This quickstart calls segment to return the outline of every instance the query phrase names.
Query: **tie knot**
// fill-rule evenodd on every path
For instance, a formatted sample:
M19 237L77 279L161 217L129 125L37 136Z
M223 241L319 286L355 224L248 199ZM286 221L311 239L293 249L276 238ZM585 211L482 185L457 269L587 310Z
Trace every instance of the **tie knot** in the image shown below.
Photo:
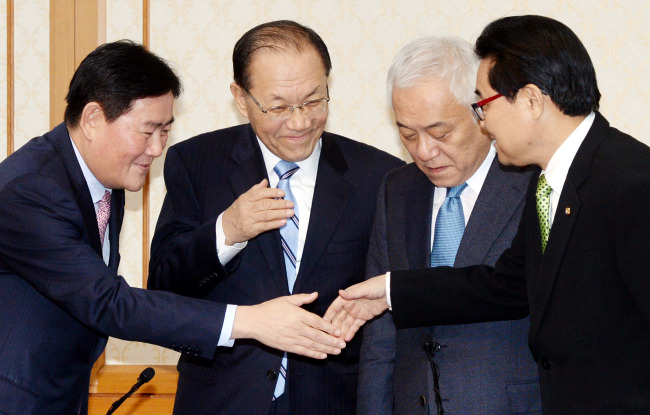
M447 189L447 198L452 198L459 197L460 195L467 186L467 183L463 183L463 184L453 187Z
M103 197L97 204L97 210L96 214L100 239L101 244L103 245L108 222L110 216L111 200L111 191L106 190Z
M273 169L278 176L280 180L289 179L299 168L296 163L280 160Z
M103 206L110 205L111 196L111 192L109 190L105 190L105 192L102 198L98 203L98 207Z
M544 174L543 174L539 177L536 194L538 197L547 197L551 194L552 188L548 183L546 179Z

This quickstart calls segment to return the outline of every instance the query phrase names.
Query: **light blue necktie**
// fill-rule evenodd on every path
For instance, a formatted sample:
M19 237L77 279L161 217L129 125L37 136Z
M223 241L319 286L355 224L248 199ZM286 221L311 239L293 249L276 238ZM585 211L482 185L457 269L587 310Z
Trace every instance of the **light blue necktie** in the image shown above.
M467 186L464 182L461 185L447 189L447 195L439 211L436 219L433 245L430 257L430 266L453 266L455 261L456 256L465 228L465 220L460 195Z
M299 168L295 163L282 160L275 165L274 170L280 179L277 187L285 192L284 200L291 200L294 204L294 216L287 221L287 224L280 228L281 240L284 256L289 292L291 293L296 280L296 266L298 247L299 231L298 206L291 190L290 183L290 178ZM285 389L287 364L287 355L285 352L281 364L280 372L274 393L273 401L283 394Z

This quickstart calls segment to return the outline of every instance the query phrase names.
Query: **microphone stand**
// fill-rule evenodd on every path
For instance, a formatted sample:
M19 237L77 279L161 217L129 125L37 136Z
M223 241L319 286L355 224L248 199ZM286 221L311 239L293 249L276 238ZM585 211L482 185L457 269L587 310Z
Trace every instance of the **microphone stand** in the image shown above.
M121 404L127 399L144 384L148 382L155 376L155 371L152 367L148 367L142 371L136 382L126 394L112 404L108 411L106 415L110 415L118 409Z

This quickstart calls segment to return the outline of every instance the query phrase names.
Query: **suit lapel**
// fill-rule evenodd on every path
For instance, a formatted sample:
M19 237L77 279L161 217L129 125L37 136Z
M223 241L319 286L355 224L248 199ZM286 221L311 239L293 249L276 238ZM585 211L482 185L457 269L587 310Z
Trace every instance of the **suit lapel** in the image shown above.
M63 122L52 131L53 145L61 155L69 178L72 189L76 197L77 204L81 212L86 231L87 231L90 244L94 251L102 257L102 250L100 241L96 215L93 202L86 182L82 171L73 149L70 137L66 126Z
M434 192L435 188L428 178L413 164L414 169L413 186L412 190L406 190L406 203L403 204L402 221L405 231L405 245L407 248L406 253L408 257L408 264L410 268L428 268L430 264L431 228L431 216Z
M268 179L262 154L255 135L250 125L246 125L240 134L237 145L233 147L232 158L234 165L229 178L231 187L236 197L244 193L265 178ZM258 244L267 263L269 272L277 285L281 295L288 295L288 286L279 230L275 230L263 233L249 241Z
M541 258L541 268L535 268L538 272L535 284L533 304L531 308L537 310L531 317L531 335L535 334L538 329L556 279L560 264L564 255L575 224L580 215L581 203L578 191L589 175L589 170L596 151L601 142L605 137L605 132L610 124L597 112L596 117L592 126L579 149L572 163L563 187L555 214L545 253L541 256L541 241L537 246L535 256ZM537 224L534 237L539 241L541 237L539 226Z
M117 273L120 259L119 248L119 237L123 219L125 198L124 190L118 189L112 190L111 213L109 220L110 253L108 266Z
M491 249L521 203L522 194L525 194L529 180L529 176L524 174L513 174L506 180L507 173L503 171L496 156L491 165L480 193L472 212L461 241L454 266L466 266L484 263L489 254ZM487 222L490 226L484 226ZM499 209L494 208L499 205Z
M323 133L321 156L319 162L317 176L312 203L312 207L305 244L302 255L300 268L293 292L300 292L307 282L313 270L317 265L325 250L332 236L347 208L348 203L354 191L354 187L342 177L348 168L347 163L337 143L327 133Z

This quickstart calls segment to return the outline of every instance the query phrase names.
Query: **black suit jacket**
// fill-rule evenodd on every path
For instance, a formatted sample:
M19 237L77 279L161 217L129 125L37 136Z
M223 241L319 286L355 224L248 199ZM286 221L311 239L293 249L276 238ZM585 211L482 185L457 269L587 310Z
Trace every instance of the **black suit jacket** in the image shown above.
M538 364L544 414L633 414L650 413L650 226L650 148L611 127L599 113L572 162L560 198L545 253L541 253L541 239L535 204L535 190L538 174L534 175L529 187L523 219L511 248L502 255L495 267L446 268L403 274L391 281L394 319L398 327L428 324L442 324L492 320L525 316L530 310L531 322L529 343Z
M247 124L204 134L171 147L168 152L165 165L166 196L153 239L149 281L149 287L204 297L210 300L242 305L251 305L289 294L279 231L275 230L258 235L223 270L217 258L215 227L217 217L240 195L267 176L261 151L252 128ZM385 172L404 163L378 149L329 133L324 133L309 225L300 267L293 293L319 292L317 302L304 307L310 311L322 315L341 289L362 280L379 184ZM180 374L175 413L267 414L276 382L275 376L283 354L253 341L237 340L232 348L220 348L213 362L182 357L178 367ZM292 414L348 414L354 411L359 347L359 340L349 343L341 355L319 361L289 354L288 388Z
M226 306L203 301L186 299L167 293L153 293L130 287L122 277L117 276L119 235L124 209L124 191L113 190L110 223L110 260L108 268L103 261L96 216L88 187L75 155L66 126L62 123L52 131L30 141L0 164L0 324L0 414L86 414L91 367L103 350L108 336L151 343L206 357L214 356Z

